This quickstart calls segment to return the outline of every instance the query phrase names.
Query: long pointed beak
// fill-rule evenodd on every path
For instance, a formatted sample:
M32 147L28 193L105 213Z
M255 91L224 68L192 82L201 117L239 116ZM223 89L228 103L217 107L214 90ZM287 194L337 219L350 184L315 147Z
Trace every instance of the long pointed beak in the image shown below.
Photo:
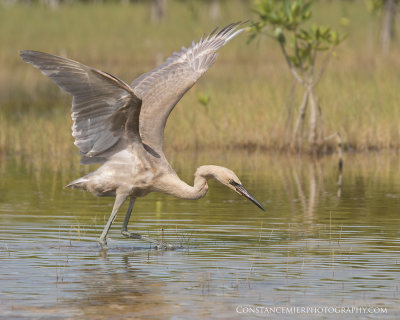
M235 185L236 190L242 195L248 199L261 209L261 210L266 211L263 207L255 198L255 197L248 192L243 185L239 184Z

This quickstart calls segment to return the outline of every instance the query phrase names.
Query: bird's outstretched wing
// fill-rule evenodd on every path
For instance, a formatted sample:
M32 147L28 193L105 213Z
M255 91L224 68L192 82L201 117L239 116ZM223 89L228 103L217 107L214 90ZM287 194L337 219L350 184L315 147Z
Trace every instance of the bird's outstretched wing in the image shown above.
M162 152L163 136L164 128L168 117L173 108L181 98L212 65L215 61L217 57L217 50L245 29L236 29L242 23L235 23L225 27L219 31L216 29L208 36L201 39L198 43L192 42L191 46L187 48L184 47L178 52L173 53L163 64L149 72L142 75L132 82L131 86L142 100L143 104L140 116L140 132L143 142L151 146L151 148L158 152Z
M73 96L72 111L72 118L74 122L72 128L72 134L75 139L75 143L82 157L81 163L101 162L105 160L102 156L123 137L133 139L140 139L138 122L141 105L141 100L136 96L131 87L119 79L107 73L89 67L72 60L36 51L21 51L20 55L25 62L30 63L51 79L60 87Z

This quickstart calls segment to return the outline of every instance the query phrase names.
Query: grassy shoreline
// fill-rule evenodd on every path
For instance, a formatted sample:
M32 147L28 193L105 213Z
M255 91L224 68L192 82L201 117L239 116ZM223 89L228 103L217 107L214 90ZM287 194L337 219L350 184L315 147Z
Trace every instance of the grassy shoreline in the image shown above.
M238 0L223 4L223 16L217 21L209 21L207 7L198 6L196 16L180 2L171 0L167 19L160 25L151 25L148 19L148 9L145 3L137 3L127 6L114 4L66 5L54 10L39 6L1 6L0 15L1 22L0 41L3 45L0 56L0 154L19 154L39 161L51 157L60 162L75 161L78 157L70 131L71 122L69 114L71 98L35 69L19 60L18 51L24 49L34 49L62 55L111 73L129 82L142 73L149 70L184 45L188 45L215 26L252 17L250 9ZM225 150L240 149L278 152L287 148L284 141L291 78L277 45L269 39L261 39L250 45L246 45L247 35L241 35L222 49L215 65L185 96L172 113L167 124L165 135L167 151L192 150ZM391 55L385 58L380 55L377 41L378 21L371 18L362 3L332 2L320 1L315 6L314 21L336 26L341 17L347 17L351 23L344 29L350 35L338 52L339 58L332 61L323 80L317 89L324 122L324 136L340 130L345 150L360 152L383 150L400 150L400 80L400 61L397 57L399 46L393 46ZM197 95L209 93L211 99L207 107L199 103ZM294 93L296 110L301 96L300 87ZM332 141L331 150L335 151L336 143Z

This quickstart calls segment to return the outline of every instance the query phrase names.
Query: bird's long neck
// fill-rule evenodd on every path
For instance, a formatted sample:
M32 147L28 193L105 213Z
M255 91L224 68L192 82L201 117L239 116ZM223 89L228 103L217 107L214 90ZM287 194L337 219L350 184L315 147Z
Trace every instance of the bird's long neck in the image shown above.
M202 166L198 168L195 174L194 183L193 187L188 184L181 180L180 180L178 176L170 177L168 183L168 188L164 188L163 192L165 192L169 194L179 198L191 200L195 200L204 197L208 191L208 187L207 180L214 177L214 170L215 166ZM167 192L164 190L168 189Z

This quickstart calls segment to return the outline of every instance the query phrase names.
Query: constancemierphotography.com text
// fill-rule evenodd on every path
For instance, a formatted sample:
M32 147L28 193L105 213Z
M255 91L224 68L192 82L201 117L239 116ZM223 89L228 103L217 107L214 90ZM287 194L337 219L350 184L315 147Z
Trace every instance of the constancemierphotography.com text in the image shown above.
M248 315L252 314L255 315L287 315L310 314L369 314L381 314L383 315L388 314L388 308L384 307L376 306L270 306L248 305L237 305L235 310L237 314Z

